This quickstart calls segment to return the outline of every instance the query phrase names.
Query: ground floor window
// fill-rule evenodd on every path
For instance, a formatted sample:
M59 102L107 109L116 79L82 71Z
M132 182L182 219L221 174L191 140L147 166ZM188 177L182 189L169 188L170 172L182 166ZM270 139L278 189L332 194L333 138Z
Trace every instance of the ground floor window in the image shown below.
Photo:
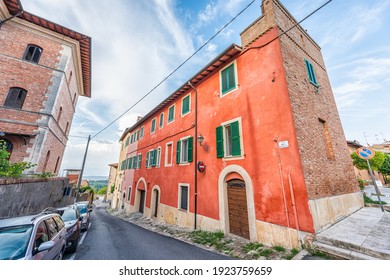
M189 185L187 184L180 184L179 187L179 209L187 211L188 210L189 192Z

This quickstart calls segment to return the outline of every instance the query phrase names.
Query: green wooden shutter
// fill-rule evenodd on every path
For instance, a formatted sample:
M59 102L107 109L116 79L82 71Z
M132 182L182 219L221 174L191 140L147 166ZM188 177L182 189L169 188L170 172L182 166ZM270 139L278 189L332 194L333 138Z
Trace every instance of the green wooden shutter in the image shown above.
M150 167L148 166L149 162L149 153L151 152L147 152L146 157L146 167Z
M228 74L228 78L229 82L228 87L229 90L235 88L235 71L234 64L233 64L227 68L229 68Z
M193 160L193 137L190 137L188 140L188 162L192 162Z
M142 167L141 166L142 158L142 154L139 154L138 157L138 168Z
M224 69L221 73L221 81L222 89L222 93L225 93L228 89L228 80L227 69Z
M231 138L232 144L232 156L240 156L241 154L240 142L239 125L238 121L231 123L231 134L232 140Z
M223 134L223 128L224 127L220 126L216 128L216 140L217 154L217 158L223 158L224 156L224 151Z
M156 164L156 150L152 150L151 152L150 165L150 166L154 167Z
M180 155L181 145L181 141L177 141L177 145L176 156L176 163L179 164L180 162Z

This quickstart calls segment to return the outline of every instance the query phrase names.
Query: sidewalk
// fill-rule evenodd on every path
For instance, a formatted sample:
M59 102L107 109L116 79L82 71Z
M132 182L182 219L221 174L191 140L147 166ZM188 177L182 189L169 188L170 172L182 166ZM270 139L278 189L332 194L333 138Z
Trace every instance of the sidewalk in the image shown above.
M365 207L327 229L316 235L314 246L323 251L348 259L386 259L390 260L390 212L382 212L380 208L375 208Z
M386 202L387 204L385 205L390 205L390 188L388 187L378 186L378 188L381 194L380 198L382 202ZM364 192L367 194L365 195L375 201L378 201L378 198L375 189L373 185L369 185L364 188Z

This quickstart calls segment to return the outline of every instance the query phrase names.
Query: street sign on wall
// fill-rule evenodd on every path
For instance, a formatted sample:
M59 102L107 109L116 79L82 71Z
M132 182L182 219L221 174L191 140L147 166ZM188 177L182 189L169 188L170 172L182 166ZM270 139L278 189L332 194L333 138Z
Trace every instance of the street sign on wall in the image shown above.
M368 160L374 157L375 156L375 152L371 149L366 147L361 147L356 150L356 154L361 158L365 160Z

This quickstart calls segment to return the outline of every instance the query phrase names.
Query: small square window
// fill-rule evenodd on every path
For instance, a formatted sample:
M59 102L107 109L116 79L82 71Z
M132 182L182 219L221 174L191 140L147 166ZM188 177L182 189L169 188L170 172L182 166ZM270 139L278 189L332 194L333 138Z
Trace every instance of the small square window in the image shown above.
M180 209L183 210L188 210L188 196L189 192L188 192L189 187L184 185L180 185Z
M317 82L316 77L313 66L310 62L305 59L305 63L308 76L310 83L311 83L317 87L318 87L318 83Z
M222 95L223 95L237 88L236 80L235 65L233 62L232 64L225 68L220 72L221 78L221 91Z
M26 49L25 53L23 57L23 60L29 61L31 62L38 63L42 52L42 48L39 47L34 45L28 45Z
M22 108L25 98L27 94L27 91L21 88L10 88L10 89L7 96L5 101L4 106L9 107L20 109Z
M160 116L159 124L159 128L162 128L164 123L164 113L161 113Z
M151 126L151 133L154 133L156 129L156 120L155 117L152 121Z
M188 95L182 99L182 116L188 114L190 111L190 95Z
M240 125L238 121L236 121L217 127L216 130L216 138L217 156L218 158L242 156L241 142L240 138Z
M170 108L169 106L168 115L168 123L172 122L174 119L175 107L173 104Z

